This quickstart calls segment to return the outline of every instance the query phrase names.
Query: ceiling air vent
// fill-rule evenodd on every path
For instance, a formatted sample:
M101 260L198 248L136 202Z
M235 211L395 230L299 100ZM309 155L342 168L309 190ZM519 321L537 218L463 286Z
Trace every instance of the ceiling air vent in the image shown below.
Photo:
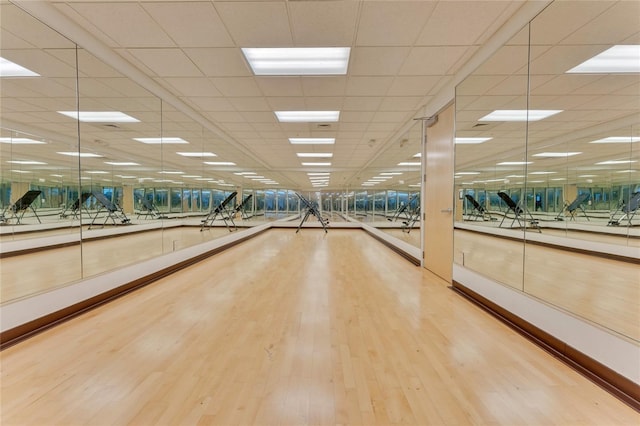
M332 129L332 125L329 123L316 123L316 128L319 130L330 130Z

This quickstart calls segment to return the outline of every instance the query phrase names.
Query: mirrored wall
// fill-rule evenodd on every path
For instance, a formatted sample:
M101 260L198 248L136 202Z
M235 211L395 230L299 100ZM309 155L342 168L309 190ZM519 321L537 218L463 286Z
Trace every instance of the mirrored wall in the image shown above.
M95 56L59 34L10 3L3 2L0 6L2 28L0 47L2 62L0 116L0 208L2 213L0 229L3 263L0 273L0 303L5 303L46 291L95 275L222 236L235 229L252 226L265 217L265 191L258 190L246 176L256 176L260 170L250 157L235 152L222 142L219 136ZM202 228L202 219L232 193L236 193L229 206L235 209L249 193L256 196L234 213L235 228L215 226ZM244 161L241 166L229 161L230 156ZM13 256L13 248L23 254L25 249L32 254ZM56 246L55 256L44 248Z
M640 294L636 247L640 247L640 214L636 214L640 197L640 36L638 29L640 6L637 2L596 2L590 3L554 2L456 88L456 202L455 261L496 281L517 289L636 341L640 340ZM635 259L611 259L607 254L619 252L615 246L625 246Z

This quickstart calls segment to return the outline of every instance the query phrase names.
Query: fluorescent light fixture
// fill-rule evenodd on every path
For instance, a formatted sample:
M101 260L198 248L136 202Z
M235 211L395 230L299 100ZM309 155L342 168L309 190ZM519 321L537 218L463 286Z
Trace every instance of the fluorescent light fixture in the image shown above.
M596 177L599 175L580 175L577 177L582 178L587 178Z
M419 162L402 162L398 163L398 166L419 166L422 164Z
M15 63L4 58L0 57L0 77L36 77L40 75L22 66Z
M630 136L611 136L613 137L608 137L592 141L589 143L634 143L640 141L640 137Z
M18 173L24 173L22 174L28 173L32 173L31 171L19 170L11 170L11 172Z
M479 172L457 172L454 174L459 175L478 175L481 173Z
M93 171L85 171L85 173L90 174L106 174L110 173L106 171L95 170Z
M157 172L160 174L174 174L178 175L180 174L184 174L184 172L180 171L163 171L165 170Z
M604 73L640 73L640 45L615 45L571 69L566 73L591 73L595 74Z
M385 175L389 175L391 176L396 175L401 175L404 173L400 172L383 172L379 174L383 176Z
M290 143L293 144L335 144L335 138L289 138Z
M194 180L199 181L209 181L212 179L210 178L197 178Z
M8 163L26 165L43 165L48 163L38 161L30 160L9 160Z
M505 161L507 162L501 162L496 164L499 165L506 165L510 166L515 165L524 165L533 164L533 162L519 161Z
M275 111L276 116L280 122L338 122L340 111Z
M131 162L105 162L105 164L117 166L136 166L140 165L139 163Z
M625 164L638 162L635 160L607 160L609 161L605 161L596 163L598 165L610 165Z
M0 143L13 144L17 145L20 144L46 144L46 142L40 141L35 140L27 138L20 138L4 137L0 137Z
M82 122L104 122L108 123L123 122L139 122L139 120L121 112L117 111L57 111L59 113L74 119L78 119Z
M115 176L123 179L136 179L137 177L138 176L126 175L117 175Z
M93 158L102 157L102 155L100 155L92 153L85 153L74 151L70 152L57 152L58 154L70 156L86 158Z
M637 171L638 170L634 170L630 169L628 170L624 170L616 171L616 173L633 173Z
M535 154L532 156L537 157L558 158L564 158L573 156L581 154L583 152L544 152L542 153Z
M176 154L186 157L195 157L199 158L206 157L216 157L217 155L211 152L176 152Z
M535 172L530 172L529 175L539 175L554 174L558 172L553 171L537 171Z
M248 175L255 175L258 173L254 172L234 172L235 175L243 176Z
M412 156L415 158L421 158L422 154L421 156L421 153L418 153Z
M329 158L333 157L333 153L297 153L296 155L301 158Z
M237 164L232 162L220 161L222 162L204 162L204 164L218 166L234 166Z
M149 137L145 138L132 138L135 140L142 143L149 144L188 144L188 141L178 137Z
M181 177L186 178L199 178L202 176L198 175L184 175Z
M538 121L559 113L564 110L496 110L478 120L479 121Z
M260 178L264 178L264 176L256 175L255 176L255 172L253 175L245 176L243 177L250 179Z
M417 183L419 184L411 184L407 186L411 187L421 187L421 184Z
M350 53L350 47L316 47L314 48L242 48L243 53L255 75L345 75L347 71Z
M509 178L523 178L526 176L522 175L509 175L505 177Z
M483 143L492 139L491 137L458 137L456 138L455 139L455 144L479 144Z
M565 178L553 178L549 180L553 181L563 181L567 179Z
M307 175L310 176L329 176L330 174L330 172L308 172Z
M52 174L49 176L56 177L62 178L64 175L54 174Z
M302 166L331 166L331 162L301 162Z

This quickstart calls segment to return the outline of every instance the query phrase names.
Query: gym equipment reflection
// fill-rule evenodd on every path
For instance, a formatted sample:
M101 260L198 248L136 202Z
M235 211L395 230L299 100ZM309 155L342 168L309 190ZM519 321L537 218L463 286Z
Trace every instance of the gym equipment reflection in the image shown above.
M202 224L200 230L209 229L213 226L215 219L219 216L223 221L225 225L230 232L238 229L233 219L233 216L236 210L232 208L226 208L235 198L237 194L237 191L233 191L230 195L225 198L217 207L213 208L211 212L202 220ZM230 228L229 223L233 226L233 229Z
M43 192L39 190L29 190L13 204L4 209L0 218L0 223L5 223L14 218L16 219L16 224L20 224L25 213L28 209L32 210L39 223L42 223L33 205L33 203L39 195Z
M318 209L317 203L312 202L307 199L298 193L296 193L302 204L305 212L296 231L297 234L299 232L302 226L306 221L311 214L316 217L324 230L327 234L327 227L329 223L328 219L323 217Z

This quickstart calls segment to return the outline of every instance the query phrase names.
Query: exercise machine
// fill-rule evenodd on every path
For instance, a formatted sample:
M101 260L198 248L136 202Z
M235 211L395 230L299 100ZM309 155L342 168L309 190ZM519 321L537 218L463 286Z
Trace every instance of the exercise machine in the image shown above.
M565 203L563 208L556 217L555 220L560 221L564 220L562 216L565 211L569 213L570 220L575 220L576 212L579 208L583 213L589 222L589 218L582 205L587 202L590 197L590 193L584 193L579 195L569 204Z
M627 226L631 226L633 224L631 222L635 215L638 209L640 202L640 191L639 191L632 194L626 204L623 200L621 207L619 208L612 214L607 226L619 226L623 220L627 220ZM616 219L615 217L618 213L622 213L622 216Z
M13 218L17 220L16 224L20 224L24 215L28 209L32 210L39 223L42 223L35 209L32 204L43 191L38 190L28 190L25 194L4 210L0 218L0 223L4 223Z
M492 221L498 219L493 218L489 212L480 204L477 202L473 196L469 194L465 194L465 197L469 203L473 206L472 214L469 215L475 220L480 219L484 221Z
M200 231L202 231L206 228L212 227L215 220L218 216L223 220L227 228L231 232L238 229L233 220L232 210L227 209L228 204L232 202L235 198L237 194L237 191L234 191L221 202L217 207L213 208L210 212L202 222ZM229 223L233 226L233 229L230 228Z
M300 194L296 193L302 204L304 209L305 209L305 213L296 231L297 234L304 223L310 215L314 215L318 220L321 224L326 234L327 232L327 227L329 224L329 219L323 218L317 207L317 204L312 202L308 200Z
M520 228L526 227L526 221L527 223L526 214L528 213L530 218L529 223L532 228L537 229L537 231L541 233L538 220L534 219L530 212L525 209L520 208L507 193L501 191L497 194L508 207L508 209L503 218L499 226L501 227L508 215L508 211L511 210L514 214L514 218L510 226L513 227L513 224L517 221Z
M410 220L413 214L411 207L411 205L413 201L416 197L411 197L406 204L401 205L396 211L392 217L393 218L387 218L388 221L395 221L399 218L401 214L404 214L407 221Z
M90 224L88 229L92 229L96 224L97 219L104 209L107 214L104 221L101 225L102 229L110 219L114 225L121 224L130 224L130 220L118 204L109 200L102 192L96 191L92 191L91 195L95 198L99 205L98 209Z

